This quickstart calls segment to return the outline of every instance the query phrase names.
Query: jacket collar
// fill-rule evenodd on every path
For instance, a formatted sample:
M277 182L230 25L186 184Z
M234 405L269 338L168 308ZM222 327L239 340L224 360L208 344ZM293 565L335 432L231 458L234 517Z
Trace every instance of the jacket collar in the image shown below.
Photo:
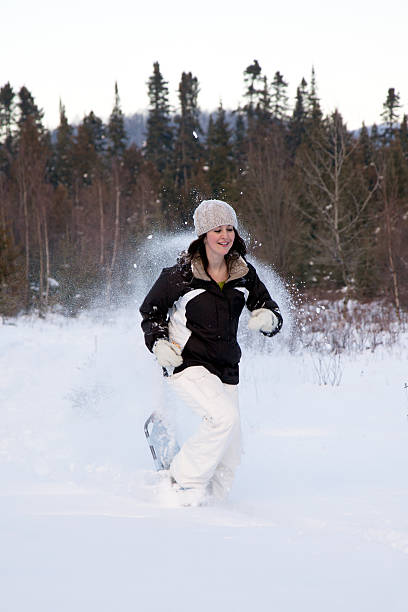
M246 263L240 255L238 259L233 259L230 264L229 276L226 282L228 282L240 278L244 276L248 273L249 269ZM210 281L212 280L205 271L203 263L201 258L198 254L191 260L191 266L192 272L194 277L201 280Z

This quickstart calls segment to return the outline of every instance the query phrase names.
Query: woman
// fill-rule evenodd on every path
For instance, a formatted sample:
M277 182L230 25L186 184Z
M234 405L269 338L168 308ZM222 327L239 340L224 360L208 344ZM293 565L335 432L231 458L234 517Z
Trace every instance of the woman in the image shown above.
M187 440L171 463L170 475L184 505L197 505L203 503L209 493L219 499L225 499L231 487L235 470L240 460L241 438L237 390L241 352L237 339L238 321L245 304L251 312L249 328L270 336L277 334L283 325L279 309L258 277L254 267L245 260L246 247L237 230L237 218L234 210L228 203L218 200L204 200L194 212L194 224L198 239L192 242L174 267L165 268L145 299L140 309L146 345L163 368L175 368L168 380L178 395L203 418L197 433Z

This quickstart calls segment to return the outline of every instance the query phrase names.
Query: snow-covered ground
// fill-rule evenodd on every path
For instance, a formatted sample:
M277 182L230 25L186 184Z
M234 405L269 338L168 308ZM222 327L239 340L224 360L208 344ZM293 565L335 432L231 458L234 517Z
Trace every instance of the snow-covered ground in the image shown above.
M0 612L183 611L246 611L260 608L282 612L407 612L408 531L408 402L407 337L402 334L396 345L342 355L339 361L314 349L294 348L287 335L266 345L262 337L251 338L242 330L243 353L240 394L245 451L229 503L197 508L177 508L171 493L155 473L143 433L143 422L153 409L170 403L173 416L188 425L188 417L172 401L157 365L144 347L136 304L103 318L89 313L72 320L54 314L45 320L21 317L0 329Z

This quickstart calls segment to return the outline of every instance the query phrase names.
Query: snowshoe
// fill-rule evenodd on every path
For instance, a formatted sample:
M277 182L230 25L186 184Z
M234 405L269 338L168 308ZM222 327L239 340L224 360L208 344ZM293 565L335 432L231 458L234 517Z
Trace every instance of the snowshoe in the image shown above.
M174 433L169 425L160 413L155 410L146 421L144 427L144 432L150 448L154 462L157 471L168 470L174 457L179 451L179 447Z

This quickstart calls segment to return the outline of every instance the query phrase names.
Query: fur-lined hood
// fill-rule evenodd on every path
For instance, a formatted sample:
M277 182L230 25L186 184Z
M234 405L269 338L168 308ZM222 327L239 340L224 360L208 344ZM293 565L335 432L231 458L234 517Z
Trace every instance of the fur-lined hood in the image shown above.
M249 269L244 259L240 256L232 258L229 263L229 274L227 282L240 278L244 276L248 273ZM194 277L198 279L203 280L210 281L211 279L206 272L200 255L196 254L193 258L191 262L191 269Z

